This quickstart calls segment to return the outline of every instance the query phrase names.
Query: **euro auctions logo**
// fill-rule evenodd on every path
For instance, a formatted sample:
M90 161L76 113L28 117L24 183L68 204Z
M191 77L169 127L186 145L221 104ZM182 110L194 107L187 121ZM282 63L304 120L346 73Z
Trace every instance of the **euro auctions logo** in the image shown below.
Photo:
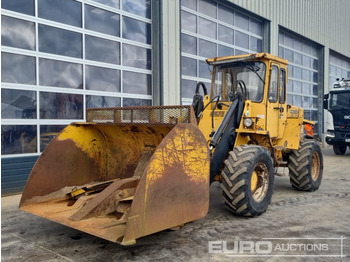
M273 246L271 242L272 241L235 241L231 242L223 241L209 241L209 253L213 253L236 254L255 254L253 253L260 254L271 254L273 250Z
M208 242L208 252L211 254L221 254L228 257L242 257L246 256L255 257L330 257L338 257L342 258L346 256L343 253L343 247L345 238L341 237L339 238L265 238L261 240L254 241L250 240L243 240L225 241L217 240Z

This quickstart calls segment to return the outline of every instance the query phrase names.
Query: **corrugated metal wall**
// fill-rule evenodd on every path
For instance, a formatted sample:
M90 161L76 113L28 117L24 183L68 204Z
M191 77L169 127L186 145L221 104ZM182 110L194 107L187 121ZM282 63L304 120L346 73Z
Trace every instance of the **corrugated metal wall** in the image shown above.
M32 156L28 157L6 158L2 158L1 163L1 195L7 195L21 192L24 188L26 182L33 166L38 158L38 156Z
M344 55L350 57L350 0L228 0L228 1L257 14L271 21L292 31L302 35L318 43ZM272 32L274 35L276 32Z

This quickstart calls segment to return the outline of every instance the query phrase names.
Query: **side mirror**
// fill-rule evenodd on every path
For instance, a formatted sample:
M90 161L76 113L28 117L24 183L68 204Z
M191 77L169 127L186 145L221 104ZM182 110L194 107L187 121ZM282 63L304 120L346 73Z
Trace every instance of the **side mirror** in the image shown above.
M329 94L325 94L323 98L323 108L327 110L328 110L328 104Z

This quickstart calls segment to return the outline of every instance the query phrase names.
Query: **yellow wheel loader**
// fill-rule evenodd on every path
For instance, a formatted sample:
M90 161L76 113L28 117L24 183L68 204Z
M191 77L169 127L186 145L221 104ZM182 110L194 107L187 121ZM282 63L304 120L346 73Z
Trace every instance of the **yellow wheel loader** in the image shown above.
M203 82L197 85L192 106L135 107L87 109L87 122L73 123L64 129L44 150L31 172L20 202L20 209L105 239L125 245L134 244L138 238L163 230L177 227L206 216L209 206L209 185L215 181L220 181L225 205L236 214L244 216L256 216L265 212L271 200L275 171L279 167L288 167L291 184L294 188L305 191L316 191L322 182L323 160L319 144L314 140L303 135L303 126L307 125L309 130L314 123L303 118L303 109L286 104L286 91L288 71L287 61L266 53L206 59L212 70L212 79L209 95ZM199 92L202 87L204 96Z

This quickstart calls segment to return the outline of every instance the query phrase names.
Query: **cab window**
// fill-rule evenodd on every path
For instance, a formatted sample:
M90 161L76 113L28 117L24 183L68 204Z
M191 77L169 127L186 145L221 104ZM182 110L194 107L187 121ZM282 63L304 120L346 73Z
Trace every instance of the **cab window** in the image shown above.
M281 104L284 104L286 100L286 91L285 93L286 87L286 73L285 69L281 69L280 74L280 89L279 100Z
M270 77L270 82L268 96L270 102L275 103L277 102L278 98L278 73L279 71L277 66L273 66L271 70Z

